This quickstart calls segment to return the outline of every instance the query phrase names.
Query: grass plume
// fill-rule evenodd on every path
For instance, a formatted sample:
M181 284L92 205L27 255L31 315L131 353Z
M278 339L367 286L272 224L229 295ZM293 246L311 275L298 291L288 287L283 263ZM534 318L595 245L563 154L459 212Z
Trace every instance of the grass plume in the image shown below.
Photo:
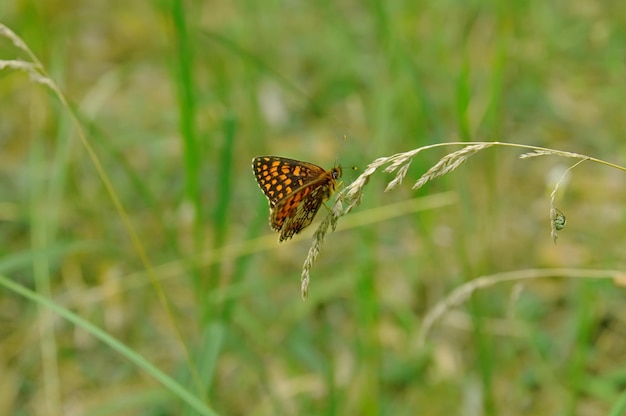
M301 276L301 295L303 299L307 298L309 291L311 270L319 255L329 228L336 229L339 218L346 215L361 203L364 193L364 189L372 175L384 167L383 172L388 173L396 173L395 177L387 184L385 192L395 189L403 182L413 159L421 152L439 147L456 146L463 145L461 149L445 155L414 183L411 189L418 189L430 181L445 175L455 170L471 157L481 151L495 146L527 149L532 151L520 155L520 159L528 159L540 156L556 156L581 159L566 171L556 185L551 195L549 214L552 238L556 243L557 219L559 215L555 206L555 195L567 173L585 161L590 161L625 171L624 167L585 155L552 149L514 143L499 142L462 142L440 143L419 148L385 157L378 158L369 164L361 175L337 194L334 205L313 235L313 241L303 265Z

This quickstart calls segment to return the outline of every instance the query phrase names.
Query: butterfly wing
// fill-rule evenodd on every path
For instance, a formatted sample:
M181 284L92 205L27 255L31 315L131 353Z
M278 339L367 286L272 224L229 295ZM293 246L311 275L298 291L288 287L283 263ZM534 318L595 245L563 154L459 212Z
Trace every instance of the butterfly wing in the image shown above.
M270 222L281 232L279 239L281 242L292 237L303 229L310 225L322 204L330 195L330 188L328 182L321 180L313 186L306 187L296 192L282 201L272 210Z
M260 187L268 199L271 210L275 207L278 202L286 198L296 190L318 179L325 173L324 169L316 165L291 159L274 156L261 156L253 159L252 167L257 181Z

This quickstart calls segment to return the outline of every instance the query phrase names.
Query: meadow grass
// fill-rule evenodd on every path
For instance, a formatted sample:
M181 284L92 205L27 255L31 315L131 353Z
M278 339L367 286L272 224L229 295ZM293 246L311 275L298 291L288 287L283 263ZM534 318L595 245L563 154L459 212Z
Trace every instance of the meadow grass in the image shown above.
M621 414L624 408L625 367L623 170L624 46L620 6L591 3L406 2L378 3L237 2L189 3L173 0L150 3L85 3L66 10L55 4L0 5L1 185L0 340L0 414L195 414L254 415ZM359 172L344 171L344 185L313 225L287 243L279 244L267 225L267 203L254 182L249 160L262 153L306 160L326 167L358 165Z

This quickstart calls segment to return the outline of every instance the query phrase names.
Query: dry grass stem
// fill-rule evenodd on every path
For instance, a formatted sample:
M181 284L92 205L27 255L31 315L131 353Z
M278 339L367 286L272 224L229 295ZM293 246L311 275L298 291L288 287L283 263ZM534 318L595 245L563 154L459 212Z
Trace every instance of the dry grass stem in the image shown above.
M518 157L521 159L526 159L535 157L540 156L554 155L563 157L576 158L589 158L589 156L579 154L571 152L568 152L550 149L543 149L539 150L535 150L531 152L522 154Z
M48 86L54 93L68 113L76 130L77 134L95 169L101 179L124 226L131 239L157 293L158 298L166 310L177 338L185 353L188 367L197 388L203 391L203 383L192 361L189 349L182 335L182 330L174 317L170 303L159 281L154 273L153 268L138 234L119 197L112 182L95 150L86 135L82 125L62 91L54 81L47 74L45 68L22 39L7 27L0 23L0 36L10 39L15 46L28 54L32 63L19 60L0 60L0 69L8 68L25 71L34 82Z
M495 146L500 146L525 149L531 152L521 154L520 158L525 159L541 156L552 155L564 157L582 159L567 170L572 169L584 161L588 160L621 170L626 171L624 167L585 155L528 145L500 142L459 142L439 143L422 147L406 152L379 158L370 163L361 175L353 182L338 193L334 204L328 215L320 224L313 237L313 242L303 266L301 278L301 291L303 299L307 297L310 281L310 271L319 254L329 226L335 229L338 219L347 214L360 204L363 196L363 190L372 175L385 165L383 172L396 174L386 187L385 191L393 190L403 182L413 159L420 152L438 147L451 146L464 146L460 150L447 154L432 167L413 185L412 189L418 189L428 182L453 171L463 164L468 158L482 150ZM556 243L556 232L565 225L565 216L554 207L554 196L563 179L562 177L553 192L551 201L550 216L552 231L552 238Z
M388 173L396 172L396 176L387 186L385 191L389 191L401 184L410 166L412 160L420 151L444 145L453 145L459 143L445 143L423 147L402 153L398 153L391 156L378 158L368 165L360 176L337 195L334 205L327 216L318 227L313 236L313 242L303 265L301 277L301 295L303 299L307 299L310 282L310 271L320 251L329 227L335 230L338 218L347 214L361 202L364 188L373 174L383 166L388 165L383 171ZM424 183L454 170L472 155L483 149L490 147L496 143L480 143L468 145L458 151L445 156L421 178L427 177Z
M427 337L435 322L453 308L465 302L475 292L481 289L490 287L500 283L509 282L520 282L526 280L545 278L559 277L593 279L612 279L616 281L624 276L624 272L617 270L606 270L562 269L530 269L479 277L468 282L455 289L446 297L437 303L425 316L421 327L417 337L417 344L418 348L423 348Z

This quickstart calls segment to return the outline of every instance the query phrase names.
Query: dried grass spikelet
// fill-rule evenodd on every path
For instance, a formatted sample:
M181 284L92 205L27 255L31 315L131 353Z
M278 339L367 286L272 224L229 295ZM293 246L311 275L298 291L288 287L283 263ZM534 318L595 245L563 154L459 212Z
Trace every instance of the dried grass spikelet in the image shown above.
M482 150L490 147L494 144L488 143L480 144L467 146L453 153L446 155L435 165L430 169L413 185L412 189L418 189L429 181L442 176L456 169L466 161L470 157Z
M463 146L460 150L447 154L417 180L411 189L418 189L430 181L453 171L465 162L468 158L482 150L494 146L500 146L525 149L530 151L521 155L521 159L550 155L571 158L581 159L565 171L564 175L584 161L591 161L626 172L624 167L602 160L585 155L529 145L494 141L492 142L457 142L439 143L418 148L410 151L379 158L370 163L364 171L355 181L338 193L334 204L328 215L320 224L313 237L313 242L303 266L301 278L301 291L303 299L307 297L310 281L310 271L320 251L329 227L336 228L338 218L347 214L361 202L364 188L373 174L385 165L384 172L389 173L395 172L395 176L388 184L385 191L393 190L402 183L409 170L413 158L420 152L438 147L451 146ZM552 239L556 242L557 236L556 232L562 230L566 222L565 215L554 206L555 196L558 189L564 178L563 176L553 190L551 197L549 216L551 224L551 231Z
M364 188L372 175L382 167L386 166L383 171L387 173L397 173L387 186L385 192L392 190L402 183L407 173L413 158L421 151L444 145L451 145L450 142L422 147L406 152L395 154L391 156L378 158L368 165L362 174L353 182L338 193L334 204L328 215L320 224L313 236L313 242L303 265L301 277L301 294L303 299L307 299L310 282L310 271L319 254L329 227L335 230L339 217L344 216L361 203ZM466 145L462 149L446 155L430 169L413 185L412 189L418 189L429 181L444 175L456 169L471 156L484 149L491 147L497 143L482 143Z
M0 36L9 39L17 49L21 50L27 54L31 61L29 62L22 60L0 60L0 70L7 69L11 69L25 72L33 82L47 86L58 95L62 95L56 84L46 75L44 67L24 41L10 29L6 26L0 23Z

